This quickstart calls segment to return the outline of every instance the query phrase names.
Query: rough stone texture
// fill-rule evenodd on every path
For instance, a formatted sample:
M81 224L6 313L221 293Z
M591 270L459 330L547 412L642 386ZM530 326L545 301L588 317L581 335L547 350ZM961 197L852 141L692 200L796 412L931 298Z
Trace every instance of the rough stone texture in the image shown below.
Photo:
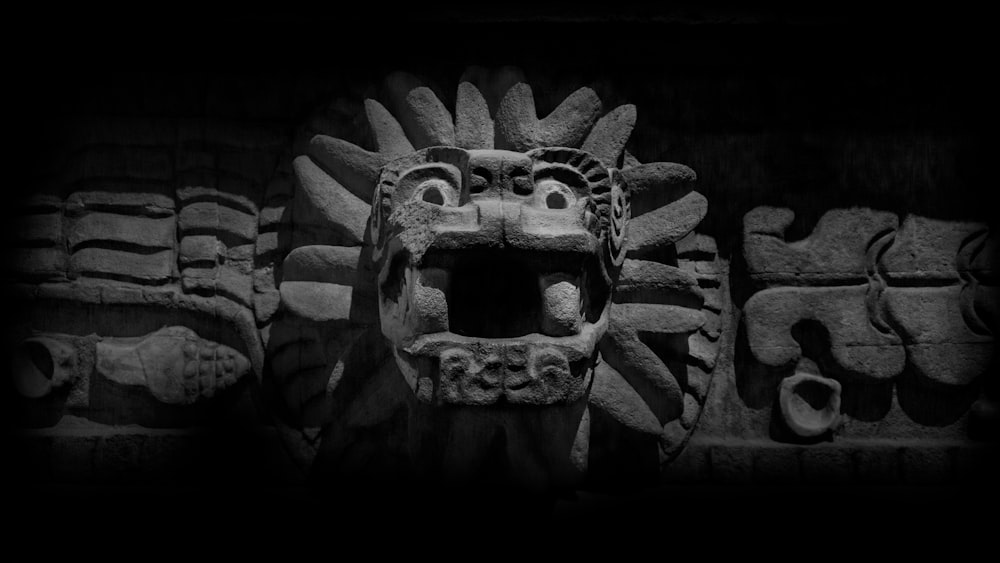
M183 233L202 233L206 231L211 231L226 235L230 235L241 241L249 242L253 241L257 233L257 220L255 216L244 211L214 202L196 202L185 205L179 213L177 225L179 230Z
M986 226L982 224L931 219L909 214L902 222L893 242L880 261L881 270L890 282L904 284L918 280L945 280L958 281L960 274L968 272L971 266L967 263L963 264L959 254L969 251L966 247L975 236L986 232Z
M178 251L178 259L181 266L190 263L202 263L207 262L216 263L220 255L224 254L224 248L215 236L209 235L193 235L191 236L186 236L181 239Z
M596 368L591 393L590 406L599 409L626 426L638 432L658 436L661 432L661 425L644 401L628 383L612 368L603 362Z
M326 321L348 321L351 317L352 298L354 293L353 287L331 283L301 281L289 281L281 284L280 289L282 306L298 316L321 322Z
M906 346L908 361L922 375L938 382L954 385L965 385L986 372L996 352L992 335L974 333L963 319L961 297L962 289L958 285L944 288L892 288L886 292L885 299L889 316L894 327L898 327Z
M371 270L380 258L370 244L368 197L377 164L412 152L419 142L447 141L449 115L428 89L403 91L403 111L355 96L375 89L344 87L353 100L324 106L323 130L309 131L295 150L288 136L298 118L342 81L339 74L320 92L254 94L260 83L215 93L201 85L173 110L156 109L157 98L127 90L104 101L69 98L58 116L88 104L97 115L120 112L122 116L71 127L97 148L74 147L69 179L56 181L58 197L26 214L45 218L19 231L21 250L38 262L24 295L34 312L17 337L58 327L108 343L143 338L163 326L185 326L244 355L264 381L253 389L265 419L286 417L319 462L312 470L373 475L413 451L452 451L464 463L500 472L510 458L536 482L554 466L538 460L569 451L575 471L611 458L636 483L628 468L664 463L674 454L695 482L725 477L762 483L898 481L905 471L934 479L948 472L947 464L921 462L921 451L938 448L957 456L969 450L962 406L976 403L981 383L988 394L997 301L992 266L996 239L953 225L976 225L952 209L938 210L909 178L881 177L890 190L865 181L886 145L833 130L821 140L797 133L792 96L777 106L793 108L785 120L758 122L724 90L695 89L744 120L738 135L718 128L702 107L654 86L638 124L635 155L662 151L697 166L712 205L704 233L692 232L678 240L656 239L638 260L627 260L613 287L608 323L627 326L601 337L599 306L588 302L605 272L588 262L586 276L540 301L549 338L574 337L577 311L591 307L578 326L598 326L581 340L571 375L588 372L594 346L628 351L594 368L594 382L580 378L588 400L558 406L562 419L534 419L519 436L513 429L525 410L467 409L454 435L444 414L434 430L421 426L430 417L415 397L426 391L426 376L410 389L382 339L374 312L376 283L392 294L392 262L379 280ZM566 244L545 238L572 222L552 219L559 210L517 200L511 184L493 183L506 196L477 204L487 219L473 238L476 213L414 213L456 253L448 256L430 244L413 271L411 301L422 311L405 322L425 332L461 327L448 313L481 305L505 291L518 297L477 316L498 327L496 311L531 309L536 295L520 288L519 273L530 272L524 287L539 288L538 278L575 267L581 253L605 250L583 235ZM804 318L776 321L784 306L763 306L749 296L738 256L738 216L761 202L792 206L813 218L835 205L863 204L898 216L903 224L896 232L878 231L868 240L848 221L816 229L804 242L783 241L790 228L766 234L784 250L766 256L760 272L746 255L751 277L767 285L769 275L789 274L784 284L837 291L862 287L851 304L786 293L797 309L822 312L830 333L877 331L904 352L908 365L890 383L826 360L824 350L794 328ZM611 165L620 160L631 195L632 223L691 193L695 177L690 168L664 163L641 164L622 147L634 120L627 105L602 117L583 93L560 114L565 137ZM824 374L843 376L842 413L849 422L825 443L785 438L767 423L778 413L779 381L802 354L814 357ZM183 459L160 451L161 439L146 426L124 430L116 425L95 439L79 429L60 428L39 441L63 449L54 439L84 443L81 456L55 456L45 471L93 476L132 478L129 467L146 459ZM497 130L491 119L505 93L524 75L471 75L458 87L453 143L465 148L492 149ZM164 270L147 279L121 269L74 270L69 281L67 249L126 251L131 244L168 251ZM754 355L742 356L734 323L740 314L798 347L786 362L747 377ZM346 139L329 156L334 166L310 162L333 179L311 192L296 183L291 158L317 134ZM656 419L656 400L637 376L666 374L675 380L680 405L670 420ZM951 148L934 144L929 171L905 149L896 159L950 191ZM323 353L293 343L288 325L317 326L316 343L352 339L353 352ZM227 395L199 398L199 424L231 424ZM556 76L531 99L530 121L541 127L533 107L557 108L567 88ZM105 407L149 397L145 387L97 380L121 394ZM139 115L157 111L184 116L223 111L234 119L168 118L141 127ZM709 447L697 441L721 417L731 431ZM149 415L141 424L187 425L168 410ZM701 402L728 391L724 412L701 412ZM222 473L203 468L201 482L219 483L243 472ZM288 112L264 117L250 107L288 103ZM137 373L133 353L123 353L118 377ZM180 230L144 231L140 225L182 220ZM78 346L83 364L97 360L94 342ZM452 286L450 277L464 268L484 273ZM914 387L928 387L926 404L913 404ZM67 401L69 410L96 417L86 404ZM746 380L757 376L762 395L747 390ZM507 243L518 245L517 260L506 260ZM817 119L843 119L842 106ZM126 218L108 228L94 217ZM476 287L459 303L454 288ZM545 367L567 375L558 357ZM414 363L417 377L437 368ZM538 259L530 253L545 250L558 259ZM45 429L57 417L31 419ZM885 396L886 411L867 412ZM372 131L352 131L367 118ZM646 368L618 369L639 359ZM729 311L730 280L737 309ZM471 327L463 337L486 339ZM262 345L273 362L264 370ZM522 337L515 329L495 339ZM580 223L594 235L597 222ZM842 147L843 160L827 160ZM482 262L462 264L482 252Z
M818 436L836 427L839 422L841 403L841 384L835 380L806 373L798 373L782 380L779 389L779 400L782 414L788 427L799 436L807 437Z
M615 295L615 303L628 302L651 303L673 299L693 307L700 307L703 302L703 296L696 277L679 268L657 262L630 259L626 259L623 264Z
M645 303L641 304L617 304L613 306L612 313L614 322L631 327L637 331L672 334L693 332L699 329L704 323L704 316L701 310L678 306Z
M127 386L140 386L148 389L157 400L170 404L191 404L202 398L209 398L231 386L249 372L250 364L244 356L226 346L202 339L192 330L185 327L169 327L143 337L133 338L103 339L96 344L95 372L116 383Z
M139 254L129 250L122 250L94 247L87 247L75 251L69 258L69 268L71 276L104 275L116 275L140 282L153 283L162 283L174 277L174 253L169 250L158 251L150 254Z
M456 105L455 125L456 133L456 146L468 149L492 149L494 142L494 125L487 103L479 89L469 82L459 83Z
M659 357L635 336L635 328L623 322L619 322L613 317L608 329L610 338L602 340L600 346L602 356L610 362L636 390L644 399L658 419L664 422L678 418L683 413L683 400L682 391L674 376Z
M351 243L358 244L364 240L368 215L370 214L370 206L349 192L331 177L326 174L306 155L295 158L294 165L295 173L302 196L295 198L294 220L296 224L310 225L331 230L343 236Z
M366 114L375 139L379 154L389 159L406 155L414 150L398 122L383 105L373 99L366 99L365 104ZM360 154L361 160L365 160L368 155ZM363 168L358 172L364 172Z
M794 218L788 209L759 208L746 215L744 223L744 251L750 278L764 286L776 286L751 295L744 306L747 343L752 357L766 367L753 365L743 368L741 385L748 398L756 385L762 393L806 354L818 363L822 379L838 389L839 405L821 408L821 396L795 401L793 377L780 384L778 398L785 426L800 438L824 435L828 426L833 432L829 439L874 438L887 433L912 439L921 436L954 439L956 432L966 433L963 419L995 362L994 319L989 303L994 292L989 260L981 259L991 239L985 224L931 219L916 215L905 215L897 231L895 215L861 208L826 211L809 237L789 244L778 240ZM904 481L947 481L948 465L940 461L919 462ZM862 464L858 479L890 482L904 474L876 467L870 473ZM916 447L905 454L919 460L930 451ZM792 404L814 424L794 420ZM845 426L834 427L839 414L847 415ZM977 432L975 421L967 426L971 436Z
M308 281L332 283L349 286L356 286L359 282L358 275L361 247L342 247L313 245L299 247L289 253L284 262L284 281Z
M802 351L792 332L792 328L802 320L816 321L824 327L829 337L829 349L837 365L842 369L877 379L891 378L899 374L904 367L905 353L897 336L880 332L868 321L868 312L865 306L866 286L822 288L773 288L755 294L745 305L747 334L750 346L757 360L767 365L776 367L793 365L801 357Z
M67 243L73 248L85 242L93 243L98 241L134 245L152 249L173 249L175 242L175 234L176 224L172 217L159 219L140 217L132 217L118 214L94 212L67 220Z
M821 284L828 280L861 282L866 280L868 249L882 236L897 227L898 219L894 214L866 209L845 209L831 210L823 215L809 236L801 241L789 242L784 239L785 230L790 226L795 216L791 210L759 206L744 217L744 254L751 278L768 286Z
M550 146L559 147L576 147L580 145L596 120L601 110L601 103L595 92L589 88L581 88L568 97L544 119L538 119L533 95L530 86L524 83L519 83L510 88L501 102L495 118L497 135L494 144L495 148L519 151L527 151L534 148Z
M665 245L676 242L689 233L704 217L707 212L707 200L696 192L691 192L674 202L658 209L637 217L631 221L628 226L626 248L630 256L640 256Z
M638 216L661 207L685 196L693 190L697 179L696 173L690 168L682 164L667 162L656 162L636 165L623 170L623 177L629 186L631 198L631 206L633 215Z
M339 184L348 188L352 193L363 201L369 201L381 168L386 159L379 153L372 153L343 140L323 135L317 135L310 140L309 147L309 155L325 169Z
M616 166L620 156L636 122L636 109L634 105L629 104L617 107L598 120L582 145L582 150L592 153L608 166Z
M416 78L405 73L396 73L386 78L394 103L394 108L397 115L401 116L400 122L415 149L442 145L455 146L455 131L451 115L431 89L425 86L419 86Z

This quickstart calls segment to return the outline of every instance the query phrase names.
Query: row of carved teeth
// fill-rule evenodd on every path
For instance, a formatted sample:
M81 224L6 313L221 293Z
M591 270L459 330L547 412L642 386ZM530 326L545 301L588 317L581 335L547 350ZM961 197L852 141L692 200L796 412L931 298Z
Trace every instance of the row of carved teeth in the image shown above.
M539 332L548 336L559 337L579 334L585 322L585 296L581 288L582 275L557 272L536 275L540 299L539 310L535 312L538 316L537 329L528 332ZM450 303L450 291L451 273L448 269L436 267L412 268L405 291L409 290L409 303L411 318L416 334L448 332L455 328L450 323L451 307L459 307L465 304ZM492 319L484 318L481 322L490 323ZM469 336L481 336L477 334L465 334ZM482 299L489 299L488 295Z

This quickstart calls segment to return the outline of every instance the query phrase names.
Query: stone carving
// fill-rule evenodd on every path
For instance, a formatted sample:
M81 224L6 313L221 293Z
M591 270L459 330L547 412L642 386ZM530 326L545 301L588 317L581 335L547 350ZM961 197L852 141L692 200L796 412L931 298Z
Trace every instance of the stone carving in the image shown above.
M841 394L841 384L835 380L812 373L797 370L795 374L783 379L779 387L779 402L784 421L793 432L802 437L812 437L821 435L835 428L840 420Z
M118 147L114 136L74 154L65 174L23 206L13 264L14 290L26 305L15 325L15 386L31 407L51 410L31 425L53 425L67 412L98 422L173 425L170 415L193 405L216 404L244 379L255 379L283 437L302 467L314 473L384 471L475 481L496 479L545 490L639 474L654 478L660 465L678 455L700 415L718 355L728 290L713 239L693 231L708 211L691 168L672 162L641 163L624 148L638 117L634 105L606 110L592 88L577 89L546 116L538 117L533 92L517 69L470 69L459 83L453 114L431 89L405 73L387 78L387 100L362 102L369 131L348 132L321 114L306 124L291 156L281 139L263 141L215 126L170 125L167 132Z
M214 394L231 386L249 372L249 363L245 357L227 346L199 338L194 331L185 327L169 327L143 337L108 339L96 342L96 372L110 380L123 385L134 385L148 388L154 397L167 404L190 404L202 398L211 398Z
M41 398L67 386L71 395L78 395L77 400L71 401L75 406L86 406L90 399L88 391L91 374L97 374L118 385L143 387L159 401L166 404L191 404L233 385L250 371L248 359L230 347L202 339L191 329L184 327L167 327L146 336L134 338L75 337L70 335L40 335L26 339L19 346L13 361L14 386L23 397Z
M944 221L909 215L900 223L894 214L866 209L837 209L824 214L811 235L802 241L786 242L782 235L794 217L790 210L758 207L744 218L744 250L750 277L762 289L745 303L745 325L749 346L756 360L773 369L786 370L804 358L802 329L809 321L822 327L825 350L811 352L825 377L835 379L845 386L896 380L903 372L912 374L921 385L938 385L954 389L967 387L987 372L995 357L996 317L991 308L998 294L993 264L995 237L984 224ZM787 418L785 392L793 383L785 382L781 386L783 412ZM800 424L790 420L789 426L801 434ZM917 416L919 408L910 403L909 410Z
M432 90L403 73L388 78L389 107L369 98L364 106L376 152L327 134L321 125L305 135L304 152L293 163L296 188L288 227L293 233L278 286L281 302L268 334L269 367L284 400L284 433L304 467L328 464L342 470L352 464L349 438L373 429L400 436L399 456L419 473L428 468L453 480L478 479L475 468L492 463L510 468L506 480L541 488L578 486L594 460L596 473L615 464L597 458L635 458L654 468L678 453L701 411L717 354L723 289L712 240L691 232L707 211L705 198L693 190L695 172L676 163L640 164L623 149L635 121L635 107L621 106L602 116L601 102L590 88L579 89L543 119L537 117L531 88L510 68L494 74L473 68L459 85L454 119Z
M17 347L12 359L12 376L15 389L22 396L32 398L40 398L64 386L72 385L80 374L77 368L77 352L72 344L57 337L40 335L23 340Z
M263 194L254 177L268 178L277 160L259 152L248 159L240 156L243 144L273 151L275 140L249 138L243 132L212 125L175 124L168 129L124 127L103 123L81 129L96 137L71 154L60 171L22 204L11 264L14 294L23 305L19 314L11 318L11 329L17 349L30 351L15 357L14 377L20 395L34 396L30 409L48 409L46 416L30 416L31 425L55 424L67 412L99 422L187 425L195 420L178 421L169 408L207 402L251 372L261 375L264 353L254 307L268 288L263 275L255 275L255 267L267 261L257 260L258 223L266 220L258 211ZM73 377L66 378L67 362L72 363ZM50 371L47 357L56 363Z

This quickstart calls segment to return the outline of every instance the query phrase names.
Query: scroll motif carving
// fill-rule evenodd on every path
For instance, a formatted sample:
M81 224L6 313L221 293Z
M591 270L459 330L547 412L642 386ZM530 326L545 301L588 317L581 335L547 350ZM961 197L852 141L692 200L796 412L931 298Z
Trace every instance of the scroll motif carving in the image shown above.
M852 387L896 380L904 373L920 387L939 386L943 393L960 394L967 408L973 396L961 391L980 380L995 359L996 317L989 312L998 295L993 259L994 236L984 224L936 220L908 214L900 224L895 214L864 209L837 209L824 214L811 235L802 241L786 242L782 234L794 217L790 210L761 207L749 212L744 220L744 251L751 279L762 289L747 301L745 323L749 346L756 360L776 370L787 369L808 354L817 362L824 377L836 379L847 391ZM902 407L919 421L922 409L906 390L900 390ZM819 328L821 343L811 342L801 329L810 323Z

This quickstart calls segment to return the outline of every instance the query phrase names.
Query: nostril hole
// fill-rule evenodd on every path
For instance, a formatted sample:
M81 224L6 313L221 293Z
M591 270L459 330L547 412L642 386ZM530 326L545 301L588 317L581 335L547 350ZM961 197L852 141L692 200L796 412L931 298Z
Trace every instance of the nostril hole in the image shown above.
M444 197L438 188L434 187L430 187L423 192L422 196L422 200L429 203L437 205L443 205L444 201Z
M548 208L553 209L563 209L567 207L567 201L564 195L558 192L551 192L546 198L546 204Z

